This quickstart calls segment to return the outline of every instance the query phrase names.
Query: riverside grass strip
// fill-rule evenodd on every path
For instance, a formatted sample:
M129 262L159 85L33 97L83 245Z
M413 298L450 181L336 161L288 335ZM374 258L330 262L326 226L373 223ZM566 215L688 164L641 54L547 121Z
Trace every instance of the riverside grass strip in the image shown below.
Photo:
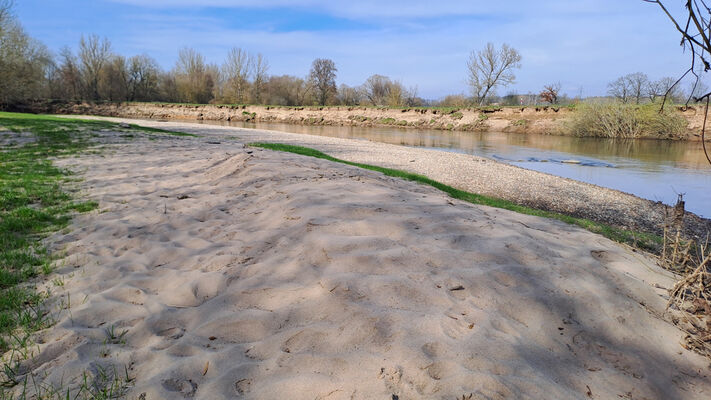
M37 292L29 281L40 274L48 274L51 270L52 256L40 241L47 235L63 228L69 223L72 213L89 211L98 207L95 202L76 202L64 187L76 180L69 171L58 168L50 162L51 157L69 156L89 148L89 130L108 128L108 123L71 120L64 121L49 117L9 113L0 113L0 138L4 139L0 155L0 352L5 352L25 344L28 334L51 325L50 317L42 305L44 295Z
M387 176L408 180L431 186L444 192L453 198L475 204L504 209L524 214L554 219L583 228L594 233L600 234L614 241L631 245L638 248L657 253L662 243L662 238L655 234L626 230L590 220L524 206L505 200L464 191L431 179L425 176L404 171L343 160L333 157L314 149L300 146L278 143L257 142L249 144L250 146L314 157L374 171L379 172Z
M72 156L91 150L91 139L101 130L182 136L193 136L197 135L131 125L127 128L113 122L85 120L42 115L0 112L0 354L22 347L31 333L51 325L50 316L42 306L45 295L37 292L32 283L32 279L42 274L50 274L54 258L42 243L43 238L67 226L73 213L91 211L99 206L94 201L76 201L67 189L79 180L69 171L52 165L51 158Z

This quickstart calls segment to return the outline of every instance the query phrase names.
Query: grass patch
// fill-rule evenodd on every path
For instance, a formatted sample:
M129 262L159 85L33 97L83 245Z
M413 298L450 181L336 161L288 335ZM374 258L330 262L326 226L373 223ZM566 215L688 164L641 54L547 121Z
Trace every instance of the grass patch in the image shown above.
M43 296L24 283L41 274L50 273L52 257L40 241L43 237L66 226L75 212L86 212L94 209L99 205L95 202L75 202L70 194L63 187L77 180L71 178L71 172L54 166L49 158L72 155L88 148L92 131L111 127L115 124L102 121L88 121L27 114L0 113L0 126L7 131L22 132L27 143L4 147L0 153L0 353L12 349L18 338L49 325L47 314L41 310ZM0 137L13 134L2 132Z
M401 178L431 186L444 192L454 198L474 204L484 205L509 210L523 214L537 216L559 220L566 223L578 226L618 242L625 243L650 251L658 251L662 239L657 235L626 230L590 220L524 206L505 200L464 191L431 179L425 176L404 171L342 160L328 155L315 149L287 144L258 142L250 144L251 146L309 156L349 165L382 173L387 176Z
M158 128L147 127L133 124L129 124L131 130L136 131L140 131L146 133L158 133L172 136L187 137L200 137L200 135L182 132L172 131L162 129Z

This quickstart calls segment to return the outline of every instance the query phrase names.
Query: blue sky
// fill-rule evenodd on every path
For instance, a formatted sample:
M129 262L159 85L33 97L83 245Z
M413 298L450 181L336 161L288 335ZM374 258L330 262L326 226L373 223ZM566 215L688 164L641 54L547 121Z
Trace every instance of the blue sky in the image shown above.
M173 67L179 48L189 46L200 50L209 62L221 63L230 47L237 47L264 54L269 61L271 74L307 75L312 59L319 57L332 58L339 68L337 82L357 86L375 72L399 80L408 87L417 86L419 95L426 98L436 98L452 93L466 93L466 61L471 51L484 47L487 42L507 43L520 51L523 58L516 84L499 92L538 92L546 83L561 82L564 91L573 97L580 92L587 96L605 94L607 83L626 73L641 71L653 78L680 75L687 66L688 57L679 46L679 37L657 7L639 0L501 0L497 1L457 0L422 1L416 0L363 0L359 1L297 0L16 0L16 13L29 33L57 52L63 45L75 48L81 35L94 33L108 38L116 52L125 55L148 53L167 69Z

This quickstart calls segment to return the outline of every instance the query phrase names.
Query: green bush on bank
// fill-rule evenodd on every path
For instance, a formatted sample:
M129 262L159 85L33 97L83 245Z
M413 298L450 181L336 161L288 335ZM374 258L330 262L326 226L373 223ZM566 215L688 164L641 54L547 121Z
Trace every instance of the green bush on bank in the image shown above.
M682 116L667 107L662 110L659 104L649 104L639 105L625 104L617 102L603 103L585 103L578 105L570 126L571 133L576 136L615 138L643 138L676 139L685 137L687 122Z

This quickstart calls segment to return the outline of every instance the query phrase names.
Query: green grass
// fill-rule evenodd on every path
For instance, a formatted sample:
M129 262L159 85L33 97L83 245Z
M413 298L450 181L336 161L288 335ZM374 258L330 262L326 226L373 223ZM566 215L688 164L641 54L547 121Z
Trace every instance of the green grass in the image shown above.
M165 135L185 137L200 137L200 135L182 132L172 131L162 129L158 128L147 127L133 124L129 124L130 128L134 131L138 131L150 134L153 133L165 134Z
M29 143L3 147L0 153L0 353L9 350L18 337L22 337L49 324L47 314L41 310L42 296L25 283L37 276L51 271L52 256L40 241L45 236L66 226L69 222L73 213L90 211L97 207L97 202L76 202L64 188L76 181L70 171L54 166L49 158L72 155L87 149L92 131L112 127L111 123L100 121L87 121L26 114L0 113L0 137L7 135L6 131L21 132L31 135Z
M358 167L382 173L387 176L395 177L431 186L444 192L454 198L474 204L479 204L509 210L523 214L544 217L559 220L566 223L578 226L618 242L630 244L643 249L656 252L661 244L662 240L659 236L647 233L629 231L586 219L524 206L505 200L464 191L431 179L425 176L404 171L342 160L331 156L311 148L285 144L260 142L251 144L251 146L309 156Z

